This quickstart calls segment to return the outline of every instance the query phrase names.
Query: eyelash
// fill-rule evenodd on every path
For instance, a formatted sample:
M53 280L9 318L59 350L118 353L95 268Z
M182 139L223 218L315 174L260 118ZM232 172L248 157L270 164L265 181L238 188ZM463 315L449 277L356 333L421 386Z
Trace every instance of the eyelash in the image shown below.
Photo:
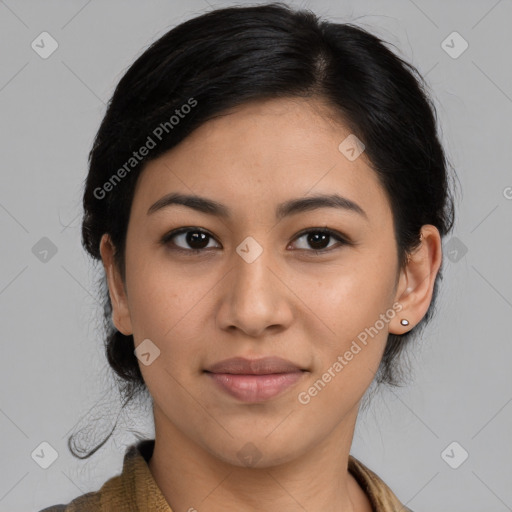
M350 246L354 244L339 233L327 228L309 228L298 233L294 240L300 239L304 236L312 233L326 235L337 240L340 245L323 249L314 250L316 249L297 249L300 251L314 252L316 253L325 254L336 248L346 245ZM200 233L204 234L211 238L215 238L211 234L201 228L188 227L186 228L180 228L167 233L161 240L162 245L168 245L171 240L178 235L189 232ZM199 249L185 249L174 244L173 245L172 250L187 254L188 255L195 255L208 250L207 248Z

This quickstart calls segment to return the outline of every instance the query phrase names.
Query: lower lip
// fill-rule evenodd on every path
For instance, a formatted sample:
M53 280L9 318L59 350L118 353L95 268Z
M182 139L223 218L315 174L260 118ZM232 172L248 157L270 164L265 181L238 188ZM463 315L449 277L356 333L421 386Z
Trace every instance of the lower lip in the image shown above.
M277 374L255 375L248 375L212 373L207 373L220 388L232 396L244 402L261 402L276 396L284 391L297 382L302 376L304 372L300 371L298 372Z

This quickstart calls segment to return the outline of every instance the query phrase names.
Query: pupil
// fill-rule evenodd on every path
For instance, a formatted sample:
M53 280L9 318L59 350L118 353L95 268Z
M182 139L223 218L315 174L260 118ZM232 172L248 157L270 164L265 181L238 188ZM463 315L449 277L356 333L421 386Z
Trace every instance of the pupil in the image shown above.
M315 234L311 234L309 238L310 240L310 242L309 242L313 247L317 249L322 248L322 247L316 247L315 244L318 244L318 240L315 241L314 239L315 237L319 237L321 238L320 242L320 246L322 246L323 243L325 243L325 239L328 238L329 235L321 233L317 233Z
M198 232L189 232L187 235L187 243L188 243L196 248L203 248L207 246L208 245L207 234ZM200 242L202 238L203 244L199 243L200 247L193 246L198 242L198 239Z

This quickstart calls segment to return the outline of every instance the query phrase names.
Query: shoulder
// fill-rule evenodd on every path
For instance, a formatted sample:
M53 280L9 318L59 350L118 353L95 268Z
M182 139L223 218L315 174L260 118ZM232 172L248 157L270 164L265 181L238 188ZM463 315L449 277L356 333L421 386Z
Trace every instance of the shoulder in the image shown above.
M144 440L130 446L126 449L121 473L107 480L99 490L87 493L77 497L69 503L53 505L38 512L82 512L117 511L121 510L125 512L132 510L131 506L142 494L142 500L152 486L148 482L152 478L147 465L147 461L151 457L154 446L154 440Z
M350 455L349 460L348 468L350 472L354 477L367 495L372 506L375 512L393 512L397 511L406 512L414 512L403 504L384 481L372 470L358 459Z

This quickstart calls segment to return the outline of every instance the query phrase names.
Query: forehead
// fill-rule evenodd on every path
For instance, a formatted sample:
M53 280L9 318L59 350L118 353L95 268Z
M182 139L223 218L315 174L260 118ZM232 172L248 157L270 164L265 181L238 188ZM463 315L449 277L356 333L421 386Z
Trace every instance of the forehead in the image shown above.
M146 208L165 193L176 191L207 196L227 205L237 203L239 207L251 208L315 193L338 193L358 203L376 222L391 214L386 194L364 153L351 162L338 147L351 133L345 125L333 119L332 112L323 104L315 100L291 99L272 99L249 102L225 112L201 125L176 147L147 164L138 180L135 200Z

